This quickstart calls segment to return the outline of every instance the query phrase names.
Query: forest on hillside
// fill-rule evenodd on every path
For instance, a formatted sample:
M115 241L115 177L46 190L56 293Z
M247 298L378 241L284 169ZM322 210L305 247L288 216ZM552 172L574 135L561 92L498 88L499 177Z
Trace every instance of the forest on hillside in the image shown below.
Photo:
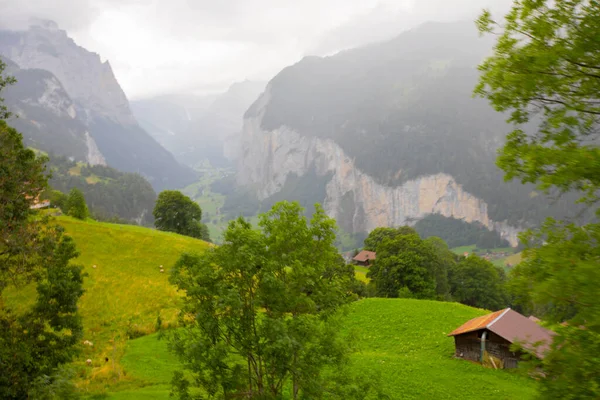
M47 167L52 174L49 183L51 188L66 194L73 188L77 188L82 191L93 218L102 221L108 221L132 223L148 226L152 226L154 221L152 213L157 196L149 182L139 174L122 172L110 167L99 165L94 166L74 162L62 156L51 155Z

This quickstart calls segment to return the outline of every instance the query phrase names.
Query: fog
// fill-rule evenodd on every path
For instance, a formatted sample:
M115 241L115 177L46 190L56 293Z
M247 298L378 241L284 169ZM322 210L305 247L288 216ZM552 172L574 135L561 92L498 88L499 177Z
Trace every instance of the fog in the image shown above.
M389 38L428 20L443 21L474 18L486 7L499 14L507 10L512 0L218 0L0 0L0 28L13 30L26 29L34 19L49 19L55 21L80 45L101 55L104 60L109 60L121 85L130 98L139 98L168 93L205 93L223 90L236 80L268 80L284 67L298 61L305 55L327 55L342 50Z

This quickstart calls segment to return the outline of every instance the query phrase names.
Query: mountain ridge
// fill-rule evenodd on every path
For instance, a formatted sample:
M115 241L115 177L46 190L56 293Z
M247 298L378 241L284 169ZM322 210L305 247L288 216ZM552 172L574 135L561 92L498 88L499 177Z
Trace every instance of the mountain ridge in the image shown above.
M180 165L174 157L140 127L131 112L127 98L117 81L108 61L102 62L99 55L88 51L74 42L64 30L59 29L55 23L47 21L31 26L27 31L17 31L0 30L0 54L11 60L23 70L43 70L51 72L60 82L63 88L72 100L78 121L84 125L108 165L126 172L140 173L148 179L156 190L183 187L197 179L195 173L187 167ZM14 90L20 90L26 82L14 85ZM30 133L24 126L26 136ZM95 148L92 143L88 149ZM74 156L67 153L61 155Z
M471 94L478 79L477 65L491 52L491 41L479 41L474 24L459 23L427 23L390 40L346 51L327 57L308 57L284 69L270 81L265 92L245 113L242 156L238 164L238 184L252 188L262 199L280 190L289 176L302 176L315 167L323 174L334 172L325 197L312 200L328 204L328 212L339 221L352 221L353 231L369 230L375 227L411 223L432 213L481 223L491 229L498 229L514 246L519 229L539 223L547 216L569 213L568 202L564 199L552 204L530 185L504 181L503 173L495 165L496 152L510 130L503 115L494 111L483 99L474 99ZM461 208L460 192L477 199L468 207ZM419 182L426 182L430 194L424 195ZM406 185L415 189L405 193ZM452 179L439 178L445 174Z

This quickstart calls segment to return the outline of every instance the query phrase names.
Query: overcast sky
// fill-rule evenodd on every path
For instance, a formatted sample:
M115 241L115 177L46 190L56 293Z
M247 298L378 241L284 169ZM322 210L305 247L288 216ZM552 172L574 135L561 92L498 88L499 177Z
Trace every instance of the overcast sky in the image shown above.
M225 90L232 82L248 79L267 81L284 67L299 61L304 55L324 55L371 42L390 38L426 20L443 20L474 19L484 7L503 12L511 4L512 0L0 0L0 27L23 30L31 18L53 19L80 45L101 55L103 60L109 60L122 87L130 98L146 97L163 93L206 92Z

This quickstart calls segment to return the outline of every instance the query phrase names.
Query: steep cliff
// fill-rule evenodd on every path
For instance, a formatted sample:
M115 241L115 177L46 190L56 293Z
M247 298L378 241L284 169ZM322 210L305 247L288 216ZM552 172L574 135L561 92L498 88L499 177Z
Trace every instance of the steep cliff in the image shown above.
M195 180L195 174L189 169L180 165L169 152L162 147L138 125L130 109L128 100L118 83L108 62L102 62L99 55L88 51L79 46L52 22L44 22L33 26L25 31L0 31L0 54L14 61L22 70L46 70L54 75L72 100L77 120L85 126L89 135L82 138L82 143L90 143L88 158L97 159L100 153L109 165L121 170L140 173L146 177L156 189L175 188L187 185ZM60 153L69 156L75 155L67 153ZM55 140L49 136L48 141ZM21 82L27 83L23 78Z
M45 21L37 25L33 25L26 31L15 32L5 31L0 32L0 52L23 68L28 69L40 69L50 71L57 77L71 97L83 111L92 115L109 117L123 124L134 124L135 120L130 110L127 98L116 80L108 61L102 62L99 55L88 51L82 47L78 46L71 38L52 21Z
M63 87L60 81L50 72L38 69L31 69L23 70L10 60L2 58L7 66L6 73L17 78L17 84L7 87L3 93L7 107L15 115L9 119L9 123L23 134L27 145L55 154L66 154L78 161L84 161L94 165L100 164L105 165L105 160L83 122L79 121L75 105Z
M270 131L265 131L261 128L262 116L260 112L257 117L246 118L242 144L243 152L237 174L239 184L255 188L261 201L281 191L290 175L303 176L314 168L319 176L331 175L326 187L326 197L322 200L328 215L334 217L343 228L351 232L369 231L379 226L398 226L412 223L430 214L435 213L471 222L478 222L490 229L498 232L515 247L518 242L518 229L505 223L491 220L488 214L488 206L484 201L469 193L448 174L442 173L420 177L396 186L383 185L359 169L353 160L333 140L302 136L289 128L283 127ZM268 103L268 91L260 100Z
M562 216L570 211L567 200L550 201L536 192L534 186L503 182L503 173L495 165L496 152L510 128L484 100L472 98L472 91L478 79L477 66L491 50L491 42L479 40L472 22L460 23L429 23L403 34L392 40L340 53L330 57L307 57L298 63L283 70L271 80L266 91L246 112L242 139L242 150L238 166L238 183L254 190L262 200L282 190L288 181L304 176L329 176L325 198L318 189L311 200L322 202L342 227L351 232L367 231L379 226L395 226L416 221L432 213L480 223L515 244L518 229L539 223L547 216Z

